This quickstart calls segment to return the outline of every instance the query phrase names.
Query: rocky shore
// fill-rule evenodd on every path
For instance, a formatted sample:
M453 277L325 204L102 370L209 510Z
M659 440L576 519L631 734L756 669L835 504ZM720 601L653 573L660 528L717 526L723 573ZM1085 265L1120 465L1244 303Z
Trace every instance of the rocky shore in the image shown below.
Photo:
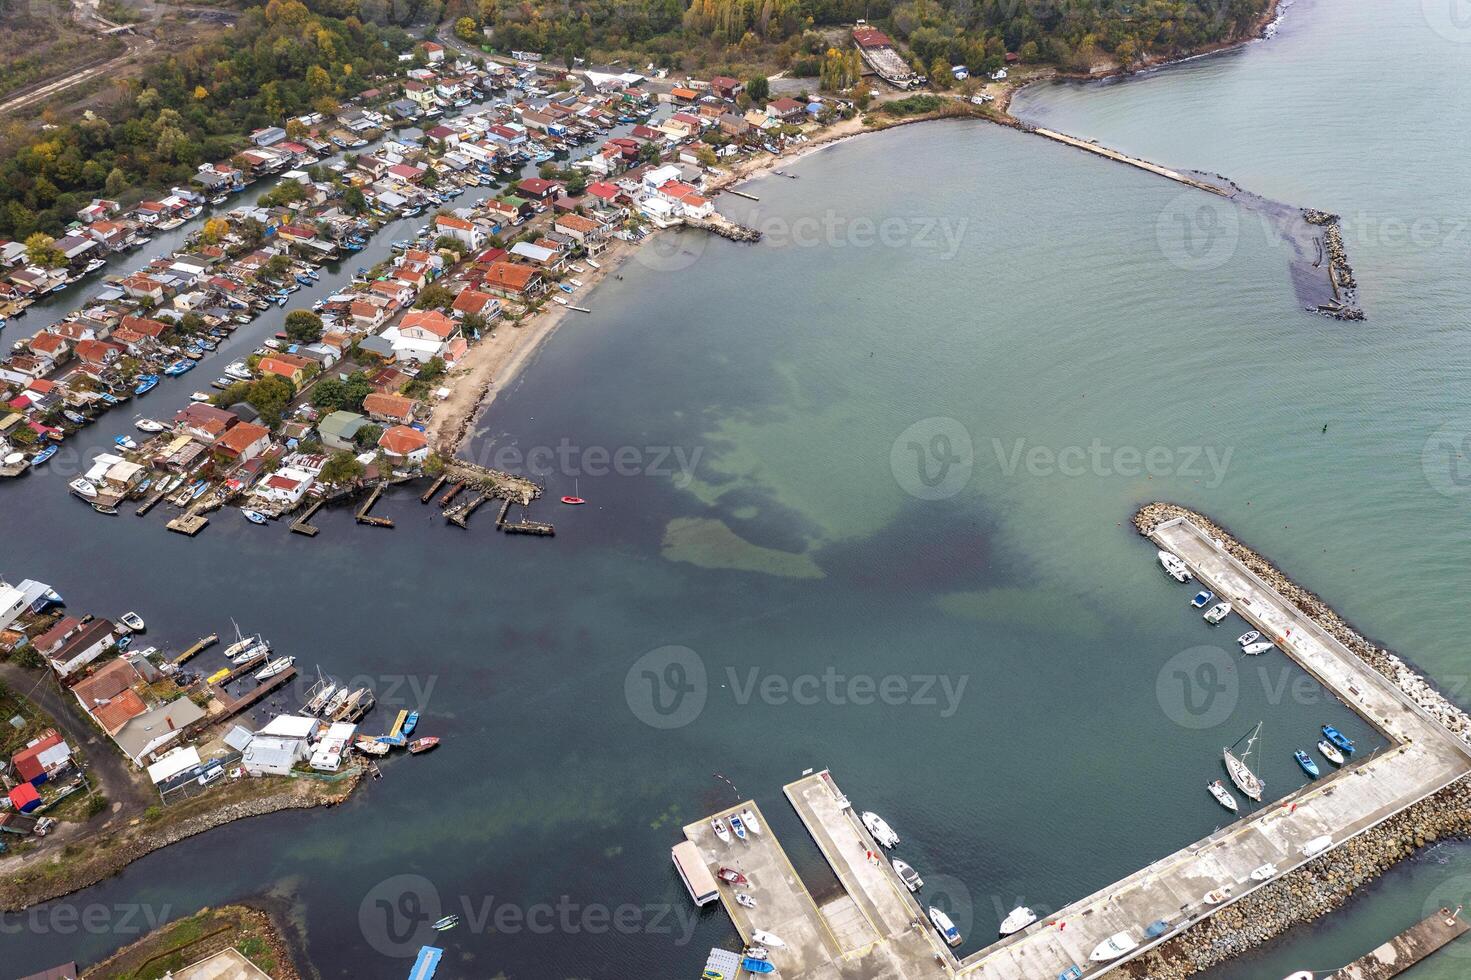
M1289 928L1335 910L1394 864L1439 841L1471 836L1471 783L1463 779L1227 907L1141 957L1121 967L1120 974L1144 980L1181 980L1213 967L1285 933ZM1152 502L1134 514L1135 527L1145 536L1164 521L1186 517L1222 544L1231 555L1293 603L1363 661L1398 685L1408 696L1462 740L1471 745L1471 718L1399 657L1362 636L1314 594L1292 580L1207 517L1178 505Z
M27 864L18 868L10 866L0 884L0 911L17 911L85 889L121 871L128 865L160 849L234 821L286 810L336 805L348 798L361 780L361 772L331 783L308 778L293 779L273 778L270 791L201 806L210 795L167 809L155 820L144 818L111 833L104 827L74 858L41 850ZM250 790L253 780L235 784Z

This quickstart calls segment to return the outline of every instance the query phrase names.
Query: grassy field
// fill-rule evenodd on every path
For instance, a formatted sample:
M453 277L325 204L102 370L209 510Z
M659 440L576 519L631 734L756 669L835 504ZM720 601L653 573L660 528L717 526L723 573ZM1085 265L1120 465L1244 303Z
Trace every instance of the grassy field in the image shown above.
M243 906L227 906L219 909L206 909L162 927L101 963L82 971L86 980L155 980L227 948L237 949L255 966L276 980L294 980L298 975L291 963L283 941L264 912Z

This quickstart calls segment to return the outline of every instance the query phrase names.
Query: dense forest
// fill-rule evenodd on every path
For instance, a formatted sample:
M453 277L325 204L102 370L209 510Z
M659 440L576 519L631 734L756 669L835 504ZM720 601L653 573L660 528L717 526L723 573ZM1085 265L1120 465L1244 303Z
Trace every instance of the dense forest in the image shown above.
M286 115L331 108L397 68L397 55L413 43L401 28L365 22L353 13L341 18L314 12L298 0L272 0L265 6L245 10L237 24L211 41L160 61L141 79L120 81L107 109L60 120L38 133L33 124L15 123L0 131L0 238L23 239L38 229L55 235L93 196L122 197L132 188L158 188L186 182L201 163L227 159L244 145L244 135L261 126L281 124Z

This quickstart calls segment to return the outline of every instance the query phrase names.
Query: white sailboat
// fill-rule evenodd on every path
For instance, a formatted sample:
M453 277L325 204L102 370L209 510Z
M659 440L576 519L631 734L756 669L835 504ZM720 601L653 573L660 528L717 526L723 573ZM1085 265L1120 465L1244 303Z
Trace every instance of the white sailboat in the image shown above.
M295 657L287 656L272 661L264 668L254 675L257 681L265 681L280 674L294 665Z
M1231 750L1234 746L1223 749L1223 760L1228 773L1236 787L1250 799L1260 802L1264 788L1264 782L1252 772L1246 762L1254 743L1260 735L1262 723L1260 722L1247 741L1247 747L1240 758L1236 757Z

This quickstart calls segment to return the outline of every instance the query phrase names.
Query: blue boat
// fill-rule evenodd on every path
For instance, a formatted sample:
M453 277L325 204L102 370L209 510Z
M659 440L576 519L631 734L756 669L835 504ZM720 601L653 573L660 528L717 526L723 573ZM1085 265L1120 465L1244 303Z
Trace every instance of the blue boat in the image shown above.
M139 383L134 390L134 394L138 396L144 395L151 391L159 383L159 379L157 375L150 374L140 375Z
M558 283L558 288L564 292L570 294L574 292L574 289L570 285Z
M192 360L187 358L182 358L170 364L164 369L164 374L171 377L177 377L193 369L196 363Z
M125 651L131 644L132 640L132 636L124 636L115 641L114 647L119 651Z
M1301 768L1309 775L1314 778L1320 777L1320 770L1316 762L1305 752L1301 750L1294 750L1294 756Z
M55 455L58 449L56 445L48 445L30 461L33 468L42 465Z
M771 974L776 972L776 968L772 963L762 960L755 959L750 957L743 957L741 965L743 969L753 974Z
M1156 921L1146 928L1145 933L1146 937L1150 939L1154 939L1167 933L1170 929L1169 923L1165 920L1161 919Z
M1353 741L1342 734L1333 725L1324 725L1321 730L1324 736L1336 747L1346 754L1352 754L1355 750Z
M62 415L67 421L79 426L87 424L89 420L84 416L79 413L67 409L62 411Z
M425 945L421 948L407 980L432 980L436 972L444 951L440 948Z
M418 711L411 711L407 717L401 729L402 735L407 736L412 734L416 726L420 716Z
M1198 609L1204 607L1214 599L1214 594L1209 590L1202 590L1193 597L1191 601L1191 606Z

